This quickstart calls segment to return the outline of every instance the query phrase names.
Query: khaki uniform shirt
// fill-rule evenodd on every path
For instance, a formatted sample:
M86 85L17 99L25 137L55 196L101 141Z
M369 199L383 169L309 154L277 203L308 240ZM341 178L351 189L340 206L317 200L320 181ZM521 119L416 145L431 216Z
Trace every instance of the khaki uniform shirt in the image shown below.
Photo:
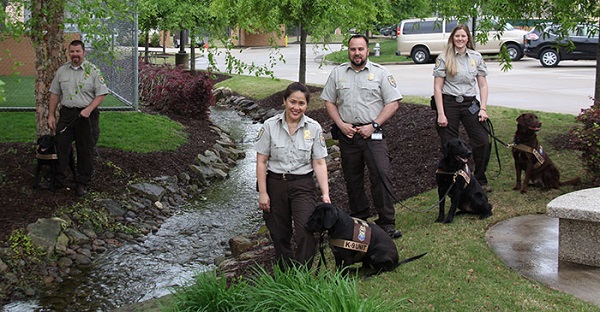
M463 57L460 54L456 53L458 72L454 77L447 76L446 71L446 63L443 53L437 57L433 72L433 77L441 77L445 78L441 93L456 96L460 95L465 96L477 96L477 89L476 76L487 76L488 70L486 65L480 53L471 49L467 49L466 53Z
M95 97L109 93L103 77L99 69L93 64L85 60L79 68L73 68L70 62L60 67L57 71L50 88L50 92L59 95L61 98L60 104L65 107L74 108L85 108L92 102Z
M397 100L401 100L402 96L392 75L382 66L367 60L365 67L357 72L352 68L351 63L344 63L333 69L321 94L321 99L337 104L341 119L345 122L358 125L371 123L380 113L383 109L385 105Z
M275 173L300 175L307 174L313 171L312 164L312 159L321 159L327 157L327 151L324 138L320 124L309 117L303 116L298 125L296 132L291 136L283 113L266 120L259 132L255 149L258 153L269 156L267 166L267 170Z

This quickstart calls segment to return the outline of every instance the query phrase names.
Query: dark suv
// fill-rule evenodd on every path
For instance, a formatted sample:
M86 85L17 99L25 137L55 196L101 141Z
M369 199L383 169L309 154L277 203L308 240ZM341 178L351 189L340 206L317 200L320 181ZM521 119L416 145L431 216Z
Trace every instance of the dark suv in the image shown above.
M541 64L545 67L556 67L561 60L595 60L597 56L598 46L598 25L591 24L587 25L578 25L573 29L568 31L568 35L561 39L559 34L558 27L552 24L542 24L535 27L524 36L525 52L526 56L539 59Z

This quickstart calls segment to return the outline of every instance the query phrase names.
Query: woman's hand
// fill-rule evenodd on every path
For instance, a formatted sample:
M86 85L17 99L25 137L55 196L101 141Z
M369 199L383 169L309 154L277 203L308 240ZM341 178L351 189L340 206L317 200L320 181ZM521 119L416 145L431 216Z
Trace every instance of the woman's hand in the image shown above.
M482 122L487 121L485 120L489 119L488 114L487 116L487 111L484 109L480 109L478 116L479 116L479 121Z
M448 120L445 114L439 114L437 120L437 125L440 127L447 127L448 125Z
M259 208L265 212L270 212L270 198L268 194L269 193L259 193Z
M331 203L331 201L329 195L322 195L322 202L325 203Z

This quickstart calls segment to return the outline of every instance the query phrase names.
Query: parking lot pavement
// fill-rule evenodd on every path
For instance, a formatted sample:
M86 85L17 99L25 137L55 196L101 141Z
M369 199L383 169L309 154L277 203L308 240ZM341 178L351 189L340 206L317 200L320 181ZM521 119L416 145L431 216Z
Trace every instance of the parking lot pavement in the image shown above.
M521 61L513 62L511 70L503 71L498 61L488 61L489 105L503 106L521 109L572 114L576 115L580 113L581 109L588 108L593 104L591 98L594 94L596 61L562 61L558 67L552 68L542 67L538 60L524 57ZM299 57L299 44L291 44L287 47L283 47L278 51L267 48L252 48L232 50L232 54L242 60L260 65L269 63L269 54L274 52L277 57L280 53L285 59L286 63L278 62L273 69L276 77L293 81L298 80ZM433 91L433 64L427 64L419 65L411 63L401 64L385 65L397 81L401 91L405 95L425 96L429 97ZM341 44L331 44L326 46L327 50L321 45L310 44L307 48L307 66L306 77L307 83L313 84L324 85L329 74L335 65L331 64L321 64L322 56L333 51L337 51L341 48ZM207 58L197 58L196 65L199 70L208 67ZM225 68L223 55L215 57L219 68ZM370 57L371 61L377 62L376 57Z

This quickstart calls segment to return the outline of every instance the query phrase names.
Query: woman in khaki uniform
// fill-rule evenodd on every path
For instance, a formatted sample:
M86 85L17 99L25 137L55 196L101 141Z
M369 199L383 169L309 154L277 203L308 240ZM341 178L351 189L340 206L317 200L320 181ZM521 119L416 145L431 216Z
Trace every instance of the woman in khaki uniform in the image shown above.
M317 192L313 177L313 171L319 184L323 202L330 203L326 163L327 152L321 126L318 122L304 115L310 98L310 92L306 86L300 83L294 82L287 87L283 95L284 112L265 121L259 133L255 148L257 152L257 164L256 168L259 196L258 202L275 247L276 258L280 266L285 267L293 263L310 265L317 249L317 241L313 235L305 230L304 226L315 208L317 201Z
M441 140L442 146L450 139L459 137L459 126L461 122L468 134L475 164L474 176L486 192L493 190L488 184L485 172L490 155L490 149L488 133L482 123L488 119L487 108L488 86L486 77L488 73L487 67L480 53L474 50L474 45L468 26L461 24L454 28L449 37L445 53L438 56L433 72L434 80L434 95L437 112L437 119L436 128ZM480 101L476 100L477 88L479 89Z

